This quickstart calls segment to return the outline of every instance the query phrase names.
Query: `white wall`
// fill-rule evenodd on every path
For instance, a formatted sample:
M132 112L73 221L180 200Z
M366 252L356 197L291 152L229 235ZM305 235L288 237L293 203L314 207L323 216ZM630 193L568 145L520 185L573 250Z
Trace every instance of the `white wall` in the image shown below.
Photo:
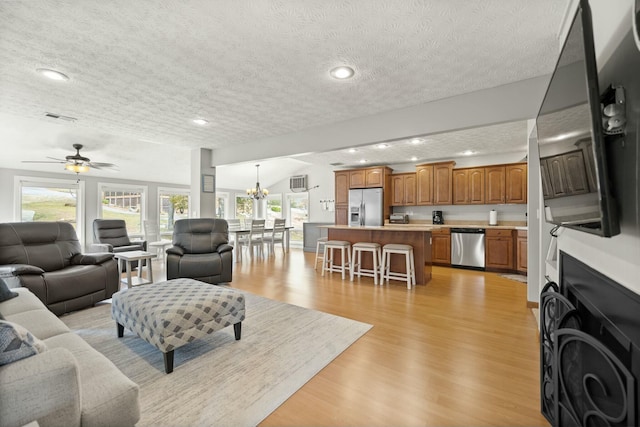
M145 186L147 190L145 205L146 219L153 221L158 221L158 187L188 189L188 186L176 184L127 180L98 177L93 177L89 175L81 175L81 180L85 182L85 217L84 228L85 232L82 244L87 245L92 244L92 224L94 219L98 218L99 203L98 196L98 183L104 183L123 184ZM6 169L0 168L0 222L9 222L20 221L14 217L14 176L24 176L40 178L50 178L70 180L76 180L75 175L68 173L47 173L14 169Z

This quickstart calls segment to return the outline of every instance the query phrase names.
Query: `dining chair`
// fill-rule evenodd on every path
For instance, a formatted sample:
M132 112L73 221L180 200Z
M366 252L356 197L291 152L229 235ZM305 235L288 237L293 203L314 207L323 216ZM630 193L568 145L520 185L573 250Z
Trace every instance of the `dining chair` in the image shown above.
M245 239L241 239L237 242L243 247L247 247L249 251L249 255L253 258L254 248L258 248L259 255L263 255L264 251L264 242L265 220L255 220L255 219L251 221L249 236Z
M241 224L240 219L227 219L229 234L229 243L230 245L234 245L236 244L236 240L239 236L235 233L233 231L241 230Z
M283 254L285 251L284 236L286 229L286 219L274 219L273 229L271 235L265 236L264 241L267 246L268 244L269 251L269 255L274 254L275 248L275 244L279 244L282 246Z

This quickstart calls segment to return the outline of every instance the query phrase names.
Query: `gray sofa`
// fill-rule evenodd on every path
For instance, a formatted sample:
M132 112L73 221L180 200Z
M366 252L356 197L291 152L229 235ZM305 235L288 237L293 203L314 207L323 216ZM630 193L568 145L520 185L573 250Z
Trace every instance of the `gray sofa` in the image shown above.
M140 414L138 393L140 388L121 372L112 362L67 328L65 324L46 308L42 302L26 288L13 288L19 296L0 303L0 313L8 321L21 325L37 338L43 341L47 348L44 352L1 366L0 371L0 427L22 426L37 419L39 426L133 426L139 420Z

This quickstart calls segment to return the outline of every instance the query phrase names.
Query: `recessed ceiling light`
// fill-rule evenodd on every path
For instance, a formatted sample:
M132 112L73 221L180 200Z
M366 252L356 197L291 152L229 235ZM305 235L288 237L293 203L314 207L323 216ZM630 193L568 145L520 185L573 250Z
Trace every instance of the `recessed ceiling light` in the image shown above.
M414 145L417 145L423 143L425 140L421 138L414 138L409 141L409 142Z
M39 68L35 71L42 75L50 79L60 81L65 81L69 80L69 77L61 72L49 69L41 68Z
M475 151L470 150L465 150L467 151L463 151L461 154L468 156L469 155L475 154Z
M413 161L417 161L419 159L415 156L414 156L409 160Z
M381 149L385 149L389 147L389 144L383 143L379 144L378 145L377 143L376 148Z
M358 150L354 148L350 148L348 151L348 153L356 153Z
M362 164L367 163L367 160L366 159L362 159L358 162Z
M193 123L197 124L198 125L203 126L209 123L207 120L200 118L196 118L198 119L193 119Z
M330 75L335 78L338 79L346 79L351 78L354 74L355 73L353 68L346 66L341 66L331 69L330 71Z

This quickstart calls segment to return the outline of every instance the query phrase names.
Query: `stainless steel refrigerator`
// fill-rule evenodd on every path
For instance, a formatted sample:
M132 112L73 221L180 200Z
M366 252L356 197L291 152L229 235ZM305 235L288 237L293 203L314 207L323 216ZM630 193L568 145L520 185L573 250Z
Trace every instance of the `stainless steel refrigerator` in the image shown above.
M381 226L384 224L383 211L383 188L370 188L368 189L353 189L349 191L349 226Z

